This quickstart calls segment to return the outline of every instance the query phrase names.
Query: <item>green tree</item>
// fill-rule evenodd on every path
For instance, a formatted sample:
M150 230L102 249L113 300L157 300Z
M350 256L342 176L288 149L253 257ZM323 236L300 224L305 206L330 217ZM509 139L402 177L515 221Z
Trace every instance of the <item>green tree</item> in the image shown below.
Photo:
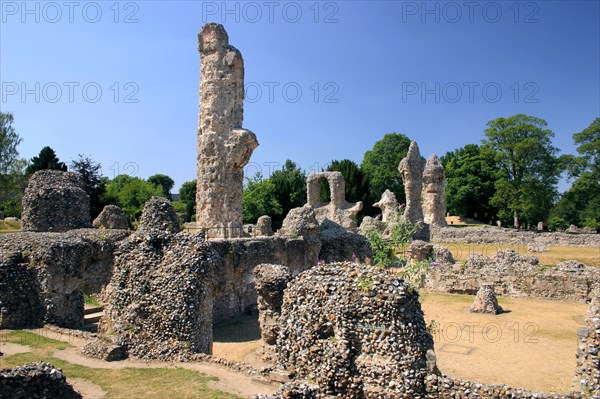
M404 187L401 175L398 171L398 166L400 162L407 154L410 143L410 139L406 135L395 133L385 134L383 138L375 143L372 149L366 152L360 167L368 182L370 193L367 203L370 205L379 201L384 191L388 189L393 192L400 203L405 203L405 198Z
M82 178L86 192L90 198L90 211L92 220L96 218L106 204L101 199L106 189L106 185L109 180L101 175L101 166L99 163L95 163L90 157L79 154L79 159L72 161L71 166L72 171L80 174Z
M559 218L565 221L567 225L574 224L580 226L587 226L596 228L598 223L600 223L600 183L597 177L590 172L584 172L573 184L570 189L561 196L551 213L551 218Z
M365 202L368 201L369 197L368 181L360 167L352 160L345 159L343 160L332 160L326 171L338 171L342 173L345 183L345 196L348 202L353 202L361 201ZM325 196L322 195L322 201L330 201L328 190Z
M44 170L48 169L55 170L67 171L67 166L62 162L58 158L54 150L48 146L45 146L40 152L38 156L35 156L31 159L30 164L27 168L26 173L30 175L40 170Z
M27 181L25 174L26 161L19 158L17 147L22 141L12 125L14 121L14 116L10 113L6 113L0 112L0 211L6 216L21 217L21 201Z
M555 136L552 131L546 128L547 124L543 119L521 114L517 114L507 118L498 118L487 123L486 138L483 143L486 148L493 152L496 165L499 169L495 183L496 191L492 199L492 204L500 208L499 214L501 218L506 219L512 216L514 225L517 229L524 220L531 223L546 219L557 194L556 187L560 173L560 163L557 155L558 149L552 145L551 138Z
M186 209L186 213L188 220L194 220L195 216L196 196L197 185L195 180L183 183L179 190L179 198L181 202L185 203Z
M556 221L563 220L565 224L572 224L597 228L600 221L600 118L596 118L586 129L573 135L574 142L578 145L577 149L579 157L569 156L571 176L576 176L577 178L568 191L563 194L552 211L552 218Z
M600 118L596 118L587 128L580 132L573 135L574 143L578 145L577 150L581 156L583 167L584 165L584 171L589 171L598 178L600 175Z
M274 226L280 225L284 217L291 209L302 206L307 202L306 185L306 175L292 160L286 160L281 170L274 171L269 180L275 185L275 194L277 201L281 207L281 212L277 214L270 214Z
M251 178L246 178L246 186L243 193L243 219L244 223L255 223L260 216L265 215L278 215L282 213L282 208L277 199L275 184L269 179L264 180L262 174L258 173Z
M495 193L494 182L498 169L495 164L493 155L481 147L475 144L468 144L463 147L447 153L440 158L445 169L446 181L445 193L448 211L453 215L477 219L486 222L496 217L497 210L491 203L491 199Z
M0 112L0 174L5 175L13 171L14 166L19 159L19 155L17 147L22 141L20 137L15 131L12 125L14 121L14 116L10 113L4 113Z
M163 196L163 192L162 187L155 185L137 177L133 177L123 174L117 176L106 185L106 190L102 200L108 203L114 204L120 207L125 214L131 226L135 227L141 215L145 202L153 196Z
M0 175L0 210L6 218L10 216L20 218L22 209L22 199L27 183L27 175L24 173L28 163L24 159L20 159L13 164L12 169L8 171L8 173Z
M162 187L164 197L172 201L171 191L175 183L172 178L166 175L162 174L156 174L150 177L146 180L150 183Z

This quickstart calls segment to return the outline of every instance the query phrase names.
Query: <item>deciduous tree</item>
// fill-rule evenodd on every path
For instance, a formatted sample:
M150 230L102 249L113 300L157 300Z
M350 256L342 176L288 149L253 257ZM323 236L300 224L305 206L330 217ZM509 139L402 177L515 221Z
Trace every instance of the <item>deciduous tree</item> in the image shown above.
M557 155L558 149L552 145L551 139L555 134L548 129L546 121L542 119L521 114L517 114L506 118L498 118L487 123L486 138L483 143L486 148L494 153L494 160L499 170L495 183L496 191L492 199L492 204L499 207L501 217L506 218L511 215L516 228L520 227L522 220L534 224L547 217L557 193L556 187L560 173L560 163Z

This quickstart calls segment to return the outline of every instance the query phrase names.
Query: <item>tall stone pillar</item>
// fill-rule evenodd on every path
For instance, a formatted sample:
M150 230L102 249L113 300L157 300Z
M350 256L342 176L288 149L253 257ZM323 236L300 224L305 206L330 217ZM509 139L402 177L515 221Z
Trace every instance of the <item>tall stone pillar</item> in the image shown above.
M406 195L406 208L401 220L416 223L423 220L423 211L421 198L423 183L423 172L426 161L421 155L416 141L411 141L407 156L401 160L398 169L402 176Z
M244 70L242 55L237 49L230 45L228 35L223 26L216 23L209 23L203 26L198 36L201 69L199 109L197 165L196 223L198 228L205 230L208 238L224 238L239 237L243 235L242 222L243 169L258 144L256 137L252 132L243 128Z
M429 157L426 163L423 173L423 183L422 204L424 216L424 222L433 226L445 227L447 225L445 217L446 215L445 188L445 175L444 168L437 156L434 154Z

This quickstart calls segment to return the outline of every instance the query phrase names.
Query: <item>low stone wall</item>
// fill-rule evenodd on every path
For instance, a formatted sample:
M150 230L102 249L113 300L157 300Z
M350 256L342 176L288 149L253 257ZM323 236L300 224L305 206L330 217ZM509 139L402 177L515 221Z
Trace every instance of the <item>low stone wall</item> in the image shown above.
M547 246L566 246L599 248L599 258L600 256L600 234L573 234L561 232L548 232L526 231L513 229L501 228L489 226L490 227L464 227L460 228L456 227L431 227L431 241L441 243L478 244L503 244L520 245L526 247L531 244Z
M586 302L595 286L600 280L600 269L587 266L577 261L568 261L560 263L554 267L542 268L537 258L531 255L521 255L511 250L498 250L496 256L488 257L478 254L472 254L464 264L441 264L430 269L426 281L426 290L475 295L483 283L490 283L494 285L497 294L506 296L569 300L579 302Z
M47 323L72 328L80 328L83 324L83 292L98 293L107 285L112 275L113 255L117 242L127 237L127 231L109 230L80 229L62 233L44 233L26 232L0 235L0 328L21 328L33 326L41 326Z
M65 377L60 369L58 369L47 363L41 362L35 363L28 363L23 366L0 370L0 399L46 399L50 398L73 399L80 399L83 397L71 387L67 382Z

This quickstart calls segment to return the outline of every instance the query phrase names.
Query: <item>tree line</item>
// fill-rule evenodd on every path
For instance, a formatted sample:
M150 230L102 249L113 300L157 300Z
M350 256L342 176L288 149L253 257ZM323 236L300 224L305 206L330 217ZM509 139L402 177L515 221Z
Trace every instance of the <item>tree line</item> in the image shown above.
M491 223L501 221L504 226L520 227L534 225L543 220L550 229L564 229L571 224L600 228L600 118L596 118L588 127L572 136L579 155L559 155L559 151L552 143L553 133L542 118L519 114L504 118L488 121L480 144L467 144L440 157L446 172L446 201L449 214ZM13 127L13 114L0 112L0 210L6 216L20 216L20 203L28 177L39 169L71 170L81 175L91 202L92 217L96 217L106 204L115 204L122 208L133 228L139 219L145 201L155 194L170 199L174 181L168 175L156 174L146 179L121 174L112 179L101 175L101 166L88 156L81 155L67 166L50 147L44 147L39 154L28 161L19 158L17 147L22 140ZM325 170L342 172L346 183L346 199L350 202L363 201L364 207L358 217L375 216L381 210L372 207L386 189L390 189L401 203L405 202L404 186L397 166L407 153L411 139L401 133L389 133L367 150L360 165L350 159L332 160ZM243 196L243 221L252 224L262 215L270 215L275 227L279 227L288 211L306 203L306 172L288 158L282 168L266 178L259 173L246 177ZM172 202L183 220L193 221L195 216L196 182L188 181L179 188L179 200ZM557 185L561 176L566 176L572 184L569 190L559 196ZM328 183L322 182L321 201L329 201Z

